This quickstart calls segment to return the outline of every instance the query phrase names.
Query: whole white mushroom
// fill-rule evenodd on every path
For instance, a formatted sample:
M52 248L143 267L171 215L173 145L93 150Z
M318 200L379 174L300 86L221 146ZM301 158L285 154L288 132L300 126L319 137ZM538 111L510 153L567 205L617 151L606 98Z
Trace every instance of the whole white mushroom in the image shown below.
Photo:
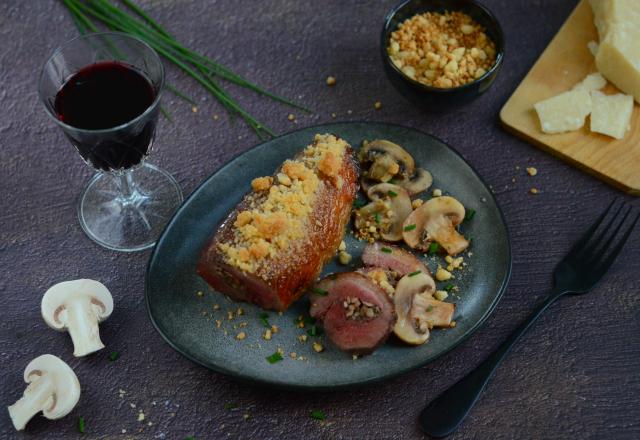
M88 279L79 279L59 283L48 289L42 299L41 310L44 319L48 326L59 331L68 331L71 336L74 346L74 356L78 357L87 355L105 347L100 338L98 323L109 317L113 310L113 299L108 289L100 282Z
M57 357L49 354L44 354L31 361L24 370L24 380L28 385L23 394L22 398L8 408L11 419L16 430L22 430L33 416L41 411L45 417L51 420L62 418L74 408L80 398L80 384L73 370L63 361Z

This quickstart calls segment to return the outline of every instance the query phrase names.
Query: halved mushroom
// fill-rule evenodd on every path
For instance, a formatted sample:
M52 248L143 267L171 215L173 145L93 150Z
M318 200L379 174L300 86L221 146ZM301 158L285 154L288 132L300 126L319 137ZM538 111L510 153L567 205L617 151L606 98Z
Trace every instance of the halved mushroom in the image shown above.
M365 164L371 163L365 177L382 182L387 182L396 176L408 178L413 175L415 167L415 163L413 158L408 152L398 145L392 142L385 140L376 140L369 142L364 141L359 153L358 158L361 163Z
M43 297L41 305L41 313L46 323L52 328L59 331L68 331L71 336L74 346L74 356L78 357L86 355L102 349L104 345L100 339L98 323L109 317L113 310L113 299L108 289L100 282L88 279L80 279L59 283L49 288Z
M452 320L455 309L455 304L437 300L429 296L423 295L416 295L413 300L413 304L410 313L410 318L415 322L419 322L423 325L426 324L429 329L436 327L442 327L447 328L451 327Z
M410 196L416 195L424 191L430 187L433 182L433 178L430 172L422 168L416 168L413 175L396 181L395 183L400 186L407 190Z
M426 297L425 299L431 299L436 289L434 280L427 274L421 272L413 275L405 275L397 284L394 297L394 305L397 316L397 320L394 328L394 332L398 338L407 343L413 345L419 345L425 343L429 337L429 328L426 323L415 320L416 315L413 311L413 305L417 297Z
M431 242L435 241L446 250L449 255L455 255L461 252L469 246L469 242L456 230L456 226L462 222L465 216L465 208L459 201L452 197L446 196L441 196L429 200L412 212L405 220L403 226L403 239L412 248L427 250Z
M396 185L385 183L381 183L370 188L367 193L368 197L375 203L381 200L390 208L384 213L389 222L388 227L381 231L381 236L384 240L391 241L398 241L402 240L402 226L404 221L412 211L412 207L410 198L406 190Z
M51 420L62 418L74 408L80 398L80 384L74 372L65 362L53 355L45 354L34 359L26 367L24 373L24 380L28 385L20 399L14 404L8 407L10 417L16 430L23 430L30 419L41 410L45 417Z

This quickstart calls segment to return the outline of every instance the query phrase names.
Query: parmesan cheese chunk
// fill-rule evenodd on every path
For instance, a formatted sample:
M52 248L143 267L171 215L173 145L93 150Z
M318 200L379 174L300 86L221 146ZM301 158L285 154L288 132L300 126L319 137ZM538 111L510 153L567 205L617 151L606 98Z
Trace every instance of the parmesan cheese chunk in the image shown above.
M617 87L624 92L633 96L636 101L640 102L640 46L637 41L640 41L640 22L638 22L637 27L622 25L611 28L606 37L600 44L598 53L596 57L596 65L599 71L610 81Z
M606 86L606 79L599 73L594 73L589 75L582 81L574 86L573 90L584 90L590 92L590 91L599 90Z
M637 0L589 0L591 6L594 13L594 21L597 28L600 40L604 40L607 36L610 30L615 26L622 23L640 24L640 2Z
M606 95L598 91L591 91L592 102L591 125L591 131L607 135L621 140L630 127L630 123L633 107L633 96L621 94L611 95Z
M586 117L590 114L592 106L590 92L583 90L571 90L537 103L534 106L540 120L542 131L549 134L556 133L561 133L580 129L584 125Z

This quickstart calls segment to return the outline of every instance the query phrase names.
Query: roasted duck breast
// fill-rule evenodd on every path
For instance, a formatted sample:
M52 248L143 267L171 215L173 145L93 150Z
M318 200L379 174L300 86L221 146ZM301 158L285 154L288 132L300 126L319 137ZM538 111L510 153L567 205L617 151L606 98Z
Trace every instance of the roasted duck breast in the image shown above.
M358 166L351 148L347 142L332 135L316 135L312 143L293 159L285 161L281 168L272 176L255 178L252 182L252 189L220 225L202 251L197 271L214 289L236 300L254 303L266 309L284 310L299 297L318 276L325 262L333 256L342 239L358 187Z
M396 321L396 316L392 302L386 293L368 277L358 272L346 272L328 276L315 285L311 298L310 315L314 318L321 320L326 334L333 343L341 350L356 354L365 354L373 352L377 347L384 343L391 332Z

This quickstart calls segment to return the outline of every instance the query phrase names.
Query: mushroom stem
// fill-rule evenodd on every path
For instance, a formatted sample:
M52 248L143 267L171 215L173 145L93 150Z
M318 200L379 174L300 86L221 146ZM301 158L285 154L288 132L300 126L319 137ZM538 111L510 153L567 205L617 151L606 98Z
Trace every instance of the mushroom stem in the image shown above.
M104 348L104 345L100 339L98 321L98 317L94 310L91 300L87 297L77 298L73 301L69 301L66 311L67 315L67 325L68 331L72 339L74 347L74 356L79 357L89 354Z
M20 430L24 429L28 421L36 414L51 406L54 402L54 385L49 375L45 374L29 384L26 389L22 398L12 405L7 407L14 426L16 430Z

